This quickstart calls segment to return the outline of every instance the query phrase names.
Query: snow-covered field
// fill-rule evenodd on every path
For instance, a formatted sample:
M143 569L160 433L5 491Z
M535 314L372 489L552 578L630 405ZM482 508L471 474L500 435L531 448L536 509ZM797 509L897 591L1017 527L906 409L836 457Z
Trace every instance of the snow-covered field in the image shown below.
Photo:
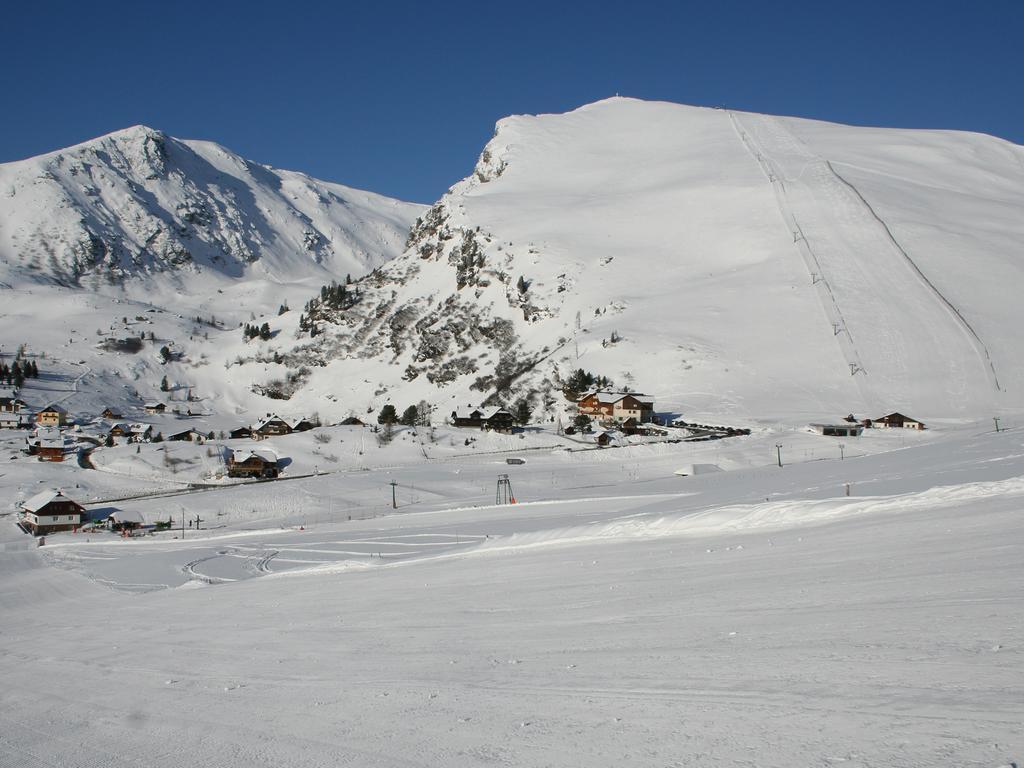
M918 434L874 430L838 456L837 441L802 433L596 451L532 450L523 465L506 465L501 454L420 458L395 438L396 464L136 502L154 515L203 517L204 525L126 541L107 533L53 535L38 549L3 517L0 753L9 765L460 765L1006 765L1024 752L1021 652L1024 434L977 425ZM677 477L673 469L716 454L726 472ZM496 480L509 473L518 504L494 505ZM775 441L788 445L782 469L773 463ZM79 469L79 482L118 475ZM391 509L391 480L396 480L397 510Z

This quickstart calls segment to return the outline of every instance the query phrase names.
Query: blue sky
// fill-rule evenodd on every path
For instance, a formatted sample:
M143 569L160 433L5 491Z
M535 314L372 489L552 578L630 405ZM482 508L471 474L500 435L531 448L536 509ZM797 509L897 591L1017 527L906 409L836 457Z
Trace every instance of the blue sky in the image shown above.
M737 1L590 3L334 2L67 2L6 4L0 76L0 163L49 151L140 122L182 138L214 139L249 159L410 200L432 203L453 183L469 173L496 120L508 114L564 111L614 94L882 126L945 128L981 131L1024 144L1024 0L845 2L741 2Z

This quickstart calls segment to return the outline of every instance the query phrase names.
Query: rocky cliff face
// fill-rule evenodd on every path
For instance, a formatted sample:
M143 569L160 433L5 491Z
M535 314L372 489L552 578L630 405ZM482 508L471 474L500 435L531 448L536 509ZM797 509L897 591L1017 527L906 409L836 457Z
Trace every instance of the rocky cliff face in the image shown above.
M137 126L55 153L0 166L0 261L8 283L27 278L69 285L102 282L116 283L130 278L177 271L213 271L226 277L241 277L256 265L265 274L293 279L309 275L363 274L398 253L411 221L421 207L252 163L213 143L177 140L151 128Z
M520 270L518 251L536 260L540 252L532 247L517 250L513 243L502 242L483 228L466 224L460 200L475 188L501 176L507 164L493 141L483 152L472 175L452 188L441 200L417 218L410 231L403 254L357 282L351 294L358 297L342 310L315 301L306 309L315 334L297 349L295 363L324 365L329 359L377 359L391 366L400 366L402 381L428 383L430 389L444 390L451 385L461 396L490 401L506 400L528 389L551 387L550 370L541 377L538 364L567 339L561 337L539 346L525 343L520 330L557 313L532 287ZM519 381L533 373L547 383Z

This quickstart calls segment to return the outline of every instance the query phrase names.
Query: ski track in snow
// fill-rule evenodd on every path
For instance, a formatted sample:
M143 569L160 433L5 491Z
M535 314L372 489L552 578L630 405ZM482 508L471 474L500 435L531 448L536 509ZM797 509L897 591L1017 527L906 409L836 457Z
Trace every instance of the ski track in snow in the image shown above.
M965 401L1000 389L987 348L960 313L925 276L856 188L836 173L830 162L815 153L773 116L729 113L734 127L775 188L781 214L794 233L799 247L809 256L808 266L824 293L824 307L837 329L837 337L872 410L891 408L895 404L923 405L917 381L923 378L942 383L941 397L933 397L928 407L962 413ZM897 329L916 326L922 331L910 342ZM962 360L975 360L977 365L965 370Z

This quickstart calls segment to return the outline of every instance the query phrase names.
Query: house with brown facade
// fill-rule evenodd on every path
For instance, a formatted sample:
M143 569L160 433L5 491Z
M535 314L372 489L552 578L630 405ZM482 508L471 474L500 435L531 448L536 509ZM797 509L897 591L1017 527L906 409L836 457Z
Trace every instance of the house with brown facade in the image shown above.
M44 445L47 449L48 460L52 460L57 454L56 448L60 447L60 458L56 458L57 462L63 460L63 449L64 439L63 432L57 426L37 426L33 433L26 438L27 451L29 455L41 457Z
M273 451L256 448L257 449L231 451L228 457L227 464L228 477L236 478L274 478L278 477L280 470L278 457Z
M620 423L630 419L635 419L637 423L648 423L654 420L654 398L641 393L629 392L594 391L584 394L577 403L579 413L589 415L602 421Z
M487 408L474 408L458 409L452 412L451 417L452 424L457 427L469 427L510 433L514 430L515 419L511 413L499 407L489 407Z
M60 491L47 490L34 496L22 505L24 515L21 523L34 535L44 535L53 532L71 530L80 526L85 512L84 507L66 496Z
M65 443L64 436L61 434L55 437L49 437L41 439L38 443L37 454L39 461L56 462L63 462L65 457Z
M288 422L275 414L269 414L252 428L252 438L259 439L274 436L286 435L292 432L292 427Z
M143 405L145 413L153 415L154 414L162 414L166 412L167 406L161 402L148 402Z

